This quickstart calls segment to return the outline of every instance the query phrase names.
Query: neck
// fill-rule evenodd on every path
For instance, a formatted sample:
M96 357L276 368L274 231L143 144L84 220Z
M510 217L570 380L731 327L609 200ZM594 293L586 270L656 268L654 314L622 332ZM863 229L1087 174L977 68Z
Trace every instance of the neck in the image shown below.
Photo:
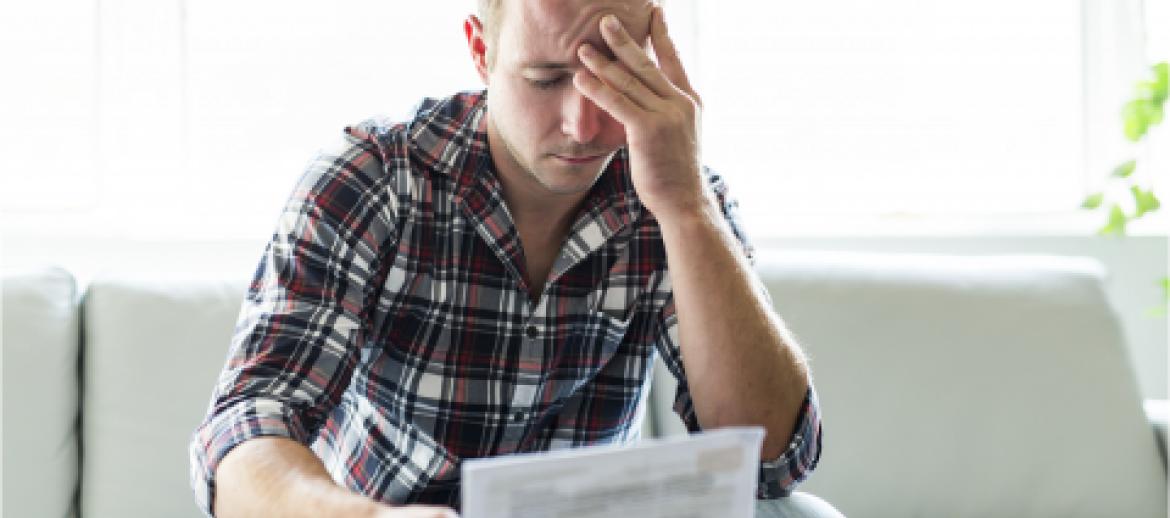
M516 225L527 231L551 236L562 235L568 231L571 221L588 192L558 193L550 190L516 160L511 151L495 129L489 118L487 128L489 154L501 185L503 197Z

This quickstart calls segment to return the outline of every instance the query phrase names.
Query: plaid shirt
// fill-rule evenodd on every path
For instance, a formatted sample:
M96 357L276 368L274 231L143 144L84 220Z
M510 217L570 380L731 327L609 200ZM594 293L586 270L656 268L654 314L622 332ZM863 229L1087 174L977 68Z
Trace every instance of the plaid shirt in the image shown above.
M210 514L216 466L231 448L255 436L287 436L311 447L338 483L382 502L457 504L461 459L607 443L627 443L638 439L656 355L680 381L674 408L692 432L699 429L680 356L677 323L664 244L655 218L640 204L629 178L627 152L620 151L587 195L536 305L529 301L520 238L506 207L489 156L485 128L485 92L424 101L412 120L400 124L376 119L346 130L343 143L315 159L291 196L247 293L225 367L216 386L206 418L196 430L190 447L192 484L202 509ZM815 391L809 389L787 452L760 466L760 498L784 496L815 467L820 454L821 428ZM749 259L753 255L720 177L704 171Z

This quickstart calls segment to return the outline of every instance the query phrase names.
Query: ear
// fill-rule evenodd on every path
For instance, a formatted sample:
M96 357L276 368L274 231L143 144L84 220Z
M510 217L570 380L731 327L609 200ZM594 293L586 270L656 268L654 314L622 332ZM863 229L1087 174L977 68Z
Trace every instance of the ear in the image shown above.
M482 22L474 15L469 15L464 24L464 30L471 58L478 73L485 85L489 83L489 72L486 54L487 51Z

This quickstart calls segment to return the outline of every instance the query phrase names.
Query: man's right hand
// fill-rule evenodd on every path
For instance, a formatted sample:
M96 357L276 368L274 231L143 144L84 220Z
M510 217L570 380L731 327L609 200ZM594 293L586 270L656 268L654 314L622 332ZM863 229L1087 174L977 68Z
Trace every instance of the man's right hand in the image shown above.
M239 444L224 456L216 471L215 517L224 518L263 517L273 516L294 517L433 518L459 518L453 509L444 507L424 505L387 506L336 484L329 475L319 458L307 447L291 439L280 437L258 437Z

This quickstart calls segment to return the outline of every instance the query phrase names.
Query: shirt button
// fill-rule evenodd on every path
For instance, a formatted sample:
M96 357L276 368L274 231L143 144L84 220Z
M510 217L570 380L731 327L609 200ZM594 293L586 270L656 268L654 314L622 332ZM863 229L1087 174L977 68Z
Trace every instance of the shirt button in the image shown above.
M536 326L532 325L528 325L525 331L526 336L530 339L535 339L538 335L539 332Z
M512 415L512 419L514 422L518 422L522 421L525 417L525 412L520 411L517 411Z

